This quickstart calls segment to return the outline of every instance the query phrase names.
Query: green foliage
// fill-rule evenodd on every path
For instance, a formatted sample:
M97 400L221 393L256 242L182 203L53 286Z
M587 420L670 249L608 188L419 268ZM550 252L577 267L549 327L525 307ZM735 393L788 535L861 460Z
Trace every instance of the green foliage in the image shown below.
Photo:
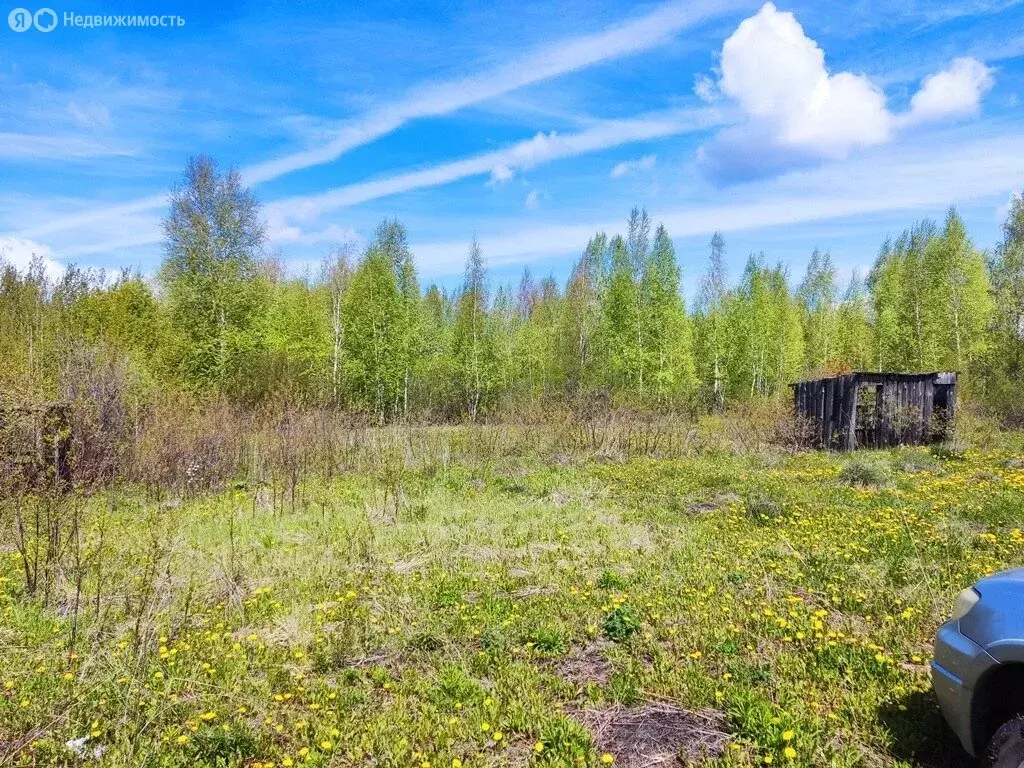
M848 460L843 467L839 475L840 480L857 486L880 487L886 485L890 479L890 473L888 468L877 461L860 457L855 457Z
M776 396L784 391L788 383L798 378L802 368L804 345L799 309L787 286L786 273L782 264L770 269L763 264L763 256L752 256L748 260L739 290L727 296L725 329L728 345L729 385L726 392L737 399Z
M612 610L606 617L603 624L603 630L606 637L615 642L622 642L626 640L641 628L641 622L635 611L628 605L623 605Z
M269 513L251 502L257 486L230 482L220 491L184 497L174 506L134 483L50 499L25 494L17 499L28 536L45 546L54 528L30 524L33 511L74 513L49 570L50 589L27 595L23 561L15 544L0 560L5 639L0 728L15 766L214 766L370 764L601 766L604 752L624 763L647 733L681 739L719 739L706 758L682 744L685 755L717 765L851 766L871 762L924 766L958 747L929 694L931 638L963 585L1022 561L1020 434L1006 434L1001 448L968 448L942 471L900 475L899 493L835 482L848 456L811 452L788 456L709 451L626 462L551 462L545 443L562 426L524 429L518 443L507 426L495 455L522 467L517 479L528 488L602 488L569 504L551 494L511 495L489 484L479 491L449 484L449 474L471 474L468 438L492 427L471 425L418 430L354 429L336 437L354 468L325 480L315 468L303 475L293 511ZM424 465L446 451L452 470L421 479L425 519L398 523L366 514L379 495L382 471L371 460L387 435ZM731 501L706 514L683 517L666 509L665 499L694 502L714 492L739 500L770 494L782 512L764 524ZM641 629L613 648L602 642L602 625L623 599L645 618ZM629 597L587 583L605 568L628 576ZM100 760L77 760L65 743L82 739L105 750ZM920 452L899 449L864 454L875 461L893 463ZM288 488L272 463L262 466L275 499ZM225 588L226 565L246 575ZM669 703L694 712L692 717L670 715Z
M642 378L650 383L653 400L662 403L678 403L687 399L695 391L696 375L692 347L691 327L681 292L681 274L671 240L664 226L660 225L656 232L652 250L640 286L641 322L641 337L643 341L644 361Z
M184 751L191 765L213 768L226 768L257 756L264 747L246 722L234 722L227 728L212 728L201 731L189 740Z
M754 522L760 525L769 524L782 516L784 511L781 502L773 495L762 491L753 491L746 496L744 504L747 516Z
M211 158L190 159L181 184L172 191L157 291L139 275L125 272L111 279L100 272L70 268L56 279L39 258L23 270L2 266L0 284L0 387L16 399L52 400L63 396L70 359L114 360L150 393L183 389L203 398L220 395L251 404L277 397L306 406L329 405L363 413L380 423L411 417L477 421L492 413L528 412L532 407L592 402L676 411L702 406L719 412L730 402L785 399L792 380L850 370L959 370L963 375L960 395L993 410L1004 424L1024 420L1024 197L1013 198L1001 242L988 259L973 245L959 216L951 209L941 227L924 220L883 245L866 282L855 274L841 290L830 254L815 250L795 291L784 265L770 266L763 255L751 255L737 284L727 281L725 240L719 232L711 239L709 265L688 312L673 238L641 209L631 210L624 236L596 233L563 284L525 272L518 286L489 286L484 255L475 238L470 246L463 284L453 292L420 287L406 229L396 220L384 220L362 254L349 243L336 248L317 275L291 275L284 264L266 259L259 202L233 171L221 172Z
M410 362L409 345L410 324L408 299L401 293L408 275L400 282L395 270L396 257L392 250L393 244L381 237L392 234L383 226L378 232L377 240L372 244L352 276L345 291L341 313L345 331L342 345L344 352L344 379L350 403L375 415L381 421L404 411Z
M488 292L483 254L475 237L471 243L465 271L465 279L461 294L458 299L453 332L453 352L457 385L464 401L465 410L472 420L476 420L481 410L490 404L497 382L496 351L494 341L494 318L488 316Z
M828 375L835 366L839 355L839 341L840 331L836 292L836 272L828 253L823 254L815 248L808 265L806 275L797 292L797 299L800 305L804 335L805 358L803 363L804 369L812 375Z
M542 626L536 628L530 635L529 640L533 645L534 649L542 653L553 655L564 654L568 646L564 633L558 627L548 627Z
M264 229L260 219L260 202L244 187L237 172L220 173L213 159L201 156L190 159L181 185L171 192L170 212L164 221L165 255L159 279L167 294L173 334L170 342L172 363L186 385L200 392L209 388L249 396L250 373L265 342L264 318L268 295L267 281L261 273L258 258L264 242Z
M998 409L1003 421L1012 424L1024 423L1024 389L1019 385L1024 376L1024 194L1013 198L1003 229L1004 236L989 264L994 299L993 326L990 354L986 357L987 371L985 382L990 400Z
M957 370L970 373L989 350L988 329L993 309L988 276L983 257L968 240L962 221L951 208L941 233L931 221L924 221L902 234L894 244L885 243L872 272L870 283L876 315L875 342L877 368L885 370Z
M606 381L613 389L623 391L633 390L641 397L644 389L640 317L638 299L639 295L633 263L623 238L618 236L611 240L608 249L609 275L607 288L602 298L602 323L601 327L602 345L607 361Z
M538 766L551 766L584 765L593 748L591 736L577 721L563 715L556 715L545 723L541 731L541 742L543 750L537 757L535 761Z
M604 589L624 589L626 585L624 579L611 570L606 568L602 572L596 583L599 588Z

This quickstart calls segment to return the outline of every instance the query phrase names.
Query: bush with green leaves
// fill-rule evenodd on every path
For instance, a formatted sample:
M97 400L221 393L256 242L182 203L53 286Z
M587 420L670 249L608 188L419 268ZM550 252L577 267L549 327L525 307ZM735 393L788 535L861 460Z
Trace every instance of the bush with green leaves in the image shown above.
M841 471L839 476L841 480L852 485L878 487L888 484L890 477L889 469L878 461L860 457L854 457L847 461Z
M605 619L603 626L605 636L616 642L623 642L640 629L641 623L639 618L631 607L626 604L611 611Z

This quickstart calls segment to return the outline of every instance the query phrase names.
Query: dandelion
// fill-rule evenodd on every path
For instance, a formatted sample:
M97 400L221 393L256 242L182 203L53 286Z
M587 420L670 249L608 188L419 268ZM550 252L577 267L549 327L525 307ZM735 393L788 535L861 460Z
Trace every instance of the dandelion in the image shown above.
M458 758L453 758L452 763L452 768L463 768L463 764L461 760Z
M184 744L188 741L189 737L187 734L183 734L179 736L178 735L177 740L176 740L178 744Z
M544 750L544 744L538 741L534 746L534 753L541 754Z
M795 735L794 731L790 730L785 730L782 735L782 739L787 742L791 741Z
M324 740L319 745L323 751L328 752L332 750L333 746L332 742L328 740Z
M614 762L615 758L612 754L608 753L604 753L601 758L601 763L608 765Z
M796 750L791 746L787 746L784 750L784 754L786 758L791 760L795 758L797 754Z
M503 738L503 733L500 731L495 731L492 736L495 742L500 742Z

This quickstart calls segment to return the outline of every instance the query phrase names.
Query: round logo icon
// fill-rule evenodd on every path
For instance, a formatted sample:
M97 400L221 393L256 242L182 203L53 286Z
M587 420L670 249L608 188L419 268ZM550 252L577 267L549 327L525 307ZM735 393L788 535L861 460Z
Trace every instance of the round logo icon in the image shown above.
M56 13L51 8L42 8L35 13L33 20L34 26L41 32L49 32L56 28L58 22Z
M33 26L33 16L32 12L24 8L16 8L11 10L8 16L8 23L10 28L16 32L25 32Z

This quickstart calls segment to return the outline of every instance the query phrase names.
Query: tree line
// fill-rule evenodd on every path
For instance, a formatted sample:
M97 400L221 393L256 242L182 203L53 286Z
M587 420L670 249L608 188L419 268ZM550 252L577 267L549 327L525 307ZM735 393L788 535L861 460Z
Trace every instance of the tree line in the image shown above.
M420 284L405 228L397 220L384 220L361 253L350 243L333 249L315 274L290 275L279 259L265 257L266 235L259 202L233 171L221 172L209 157L191 159L164 221L164 261L154 281L127 270L113 277L69 266L58 279L49 279L40 259L20 271L6 264L0 278L0 388L16 397L40 400L61 398L81 371L68 363L86 357L127 372L139 396L169 388L201 397L220 396L253 403L282 397L303 405L351 409L384 421L409 417L459 420L547 403L592 401L689 412L725 408L730 402L787 396L789 382L853 370L961 370L967 395L1014 423L1024 418L1024 396L1019 385L1024 367L1024 197L1013 198L1000 243L989 253L976 248L952 207L941 225L925 220L883 244L871 272L841 285L828 252L815 251L795 286L785 265L753 253L735 285L726 276L726 242L720 233L712 236L698 293L688 308L681 290L681 271L671 236L641 209L631 211L622 234L597 233L588 241L564 286L552 277L537 279L526 269L517 285L491 285L482 248L475 238L468 246L463 284L455 291Z

